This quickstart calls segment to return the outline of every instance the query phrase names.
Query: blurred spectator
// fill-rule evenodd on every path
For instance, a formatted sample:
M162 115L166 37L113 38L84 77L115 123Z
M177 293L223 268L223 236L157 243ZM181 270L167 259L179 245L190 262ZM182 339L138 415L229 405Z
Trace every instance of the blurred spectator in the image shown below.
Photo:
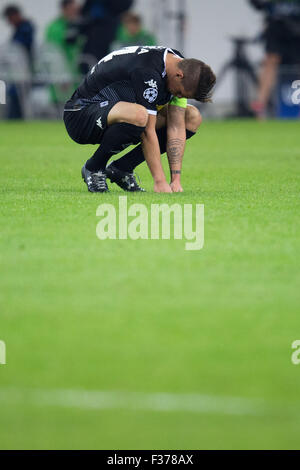
M34 32L33 24L29 20L24 18L22 14L21 10L18 6L14 5L9 5L4 9L3 14L7 21L14 29L11 41L17 43L23 47L27 55L29 61L32 66L33 56Z
M76 0L61 0L60 5L61 12L59 16L48 25L45 34L45 38L46 42L55 45L63 55L66 61L66 65L70 73L74 80L73 83L67 83L63 85L55 85L51 86L51 98L53 102L58 103L65 101L67 96L70 94L70 88L74 88L78 85L79 67L78 68L79 58L83 44L83 39L79 32L80 32L80 7Z
M79 15L80 9L76 0L61 0L60 4L61 14L48 25L45 35L46 41L55 45L59 48L64 55L69 65L71 70L77 73L77 69L78 57L81 51L82 38L78 34L78 30L77 28L80 16Z
M86 20L86 26L85 30L86 38L86 43L84 47L84 53L90 55L94 56L95 59L99 60L110 52L110 46L116 36L117 29L120 22L120 15L126 11L131 7L133 0L85 0L82 10L82 14Z
M263 36L266 46L266 54L260 76L257 99L252 106L254 111L258 117L263 117L276 81L278 72L279 64L290 65L300 64L300 0L250 0L250 2L255 8L260 10L266 14L266 25Z
M24 52L29 64L31 71L33 67L33 57L34 35L35 33L33 24L23 16L21 9L15 5L9 5L3 10L3 15L14 30L11 38L11 42L19 45ZM10 119L22 119L24 116L24 112L21 98L17 84L13 83L9 84L7 93L8 97L7 118Z
M134 45L146 45L150 46L158 44L157 43L154 35L143 29L142 21L139 15L132 12L128 12L123 15L122 19L122 23L119 27L117 31L116 39L112 45L110 50L115 50L119 49L123 47Z

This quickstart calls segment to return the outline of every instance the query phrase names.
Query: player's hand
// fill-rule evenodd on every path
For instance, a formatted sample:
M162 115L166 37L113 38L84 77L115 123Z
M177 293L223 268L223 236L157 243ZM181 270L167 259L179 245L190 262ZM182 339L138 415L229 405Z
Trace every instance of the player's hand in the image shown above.
M170 184L170 186L172 190L172 192L183 192L183 189L180 182L178 181L172 181Z
M154 192L159 193L171 193L172 191L172 190L169 184L165 181L161 181L159 182L155 182L154 185Z

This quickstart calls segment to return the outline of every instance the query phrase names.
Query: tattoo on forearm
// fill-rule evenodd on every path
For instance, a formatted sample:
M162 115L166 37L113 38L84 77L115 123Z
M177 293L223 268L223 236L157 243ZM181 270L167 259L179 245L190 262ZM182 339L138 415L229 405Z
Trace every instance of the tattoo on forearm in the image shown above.
M175 165L181 163L185 144L185 140L179 139L170 139L167 146L167 153L170 165Z
M181 170L171 170L171 174L181 174Z

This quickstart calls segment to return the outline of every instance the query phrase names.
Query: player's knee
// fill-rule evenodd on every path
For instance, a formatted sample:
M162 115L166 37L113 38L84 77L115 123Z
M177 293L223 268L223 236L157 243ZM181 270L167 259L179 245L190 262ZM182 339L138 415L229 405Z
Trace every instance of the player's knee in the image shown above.
M146 127L148 121L149 115L145 107L137 104L135 107L134 124L135 125L141 127Z
M202 118L201 114L198 109L194 106L190 105L188 105L186 112L186 127L193 132L196 132L197 130L200 126L202 122Z
M141 127L146 127L148 120L148 113L145 107L136 103L118 102L111 110L108 116L108 126L117 123L126 123Z

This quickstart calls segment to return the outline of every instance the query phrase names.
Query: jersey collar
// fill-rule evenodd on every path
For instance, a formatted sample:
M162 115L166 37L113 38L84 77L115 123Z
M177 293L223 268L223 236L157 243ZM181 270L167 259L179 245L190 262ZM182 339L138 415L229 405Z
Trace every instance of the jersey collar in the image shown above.
M170 48L166 48L164 52L163 58L164 64L164 69L162 73L162 75L163 79L166 75L166 60L168 52L169 52L176 56L177 57L182 59L182 57L181 57L177 54Z

